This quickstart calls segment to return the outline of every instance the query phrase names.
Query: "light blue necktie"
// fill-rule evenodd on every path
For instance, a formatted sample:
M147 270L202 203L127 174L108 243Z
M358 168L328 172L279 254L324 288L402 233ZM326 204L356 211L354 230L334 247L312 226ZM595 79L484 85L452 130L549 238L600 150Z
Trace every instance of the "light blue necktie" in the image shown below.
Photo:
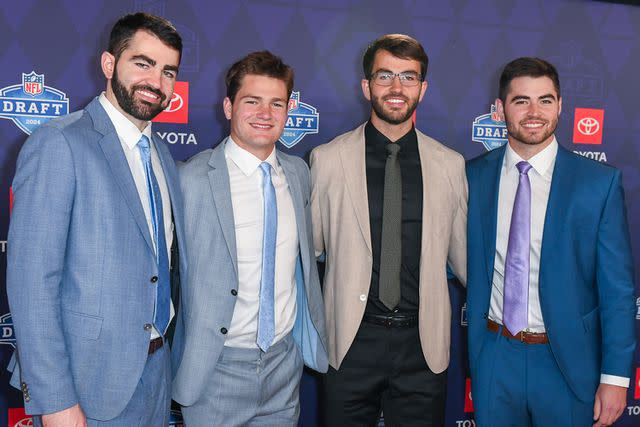
M516 166L519 172L519 182L516 193L512 214L505 265L503 313L503 322L510 332L514 335L528 327L528 298L530 263L531 189L528 175L531 165L525 161L521 161Z
M274 295L275 273L275 262L277 227L277 206L275 189L271 180L271 165L263 161L260 165L263 175L263 240L260 297L258 319L257 344L262 351L266 352L273 342L275 334Z
M150 142L146 135L142 135L138 143L146 178L147 187L149 194L150 211L155 245L156 258L158 266L158 274L154 323L155 327L163 336L168 325L170 316L170 288L169 263L167 251L163 217L163 205L160 190L151 163L150 146Z

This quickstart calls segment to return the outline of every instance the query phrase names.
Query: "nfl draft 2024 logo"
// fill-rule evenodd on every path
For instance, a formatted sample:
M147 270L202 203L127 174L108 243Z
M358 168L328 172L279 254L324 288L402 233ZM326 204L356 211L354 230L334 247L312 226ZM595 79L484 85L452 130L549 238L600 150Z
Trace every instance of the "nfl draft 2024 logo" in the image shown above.
M45 85L44 74L37 74L33 70L30 74L22 73L22 83L0 88L0 118L10 119L23 131L27 134L31 134L35 128L53 118L68 114L69 110L69 101L65 93L57 89Z
M490 113L484 114L477 117L475 119L472 126L472 141L475 142L482 143L488 152L507 143L507 129L504 121L499 118L496 105L492 103Z
M308 134L317 134L319 127L319 115L316 108L306 103L300 101L300 92L292 92L288 106L288 117L282 134L279 141L288 148L291 148L304 138Z
M11 313L7 313L0 316L0 344L5 344L15 348L15 339L14 330L13 326Z

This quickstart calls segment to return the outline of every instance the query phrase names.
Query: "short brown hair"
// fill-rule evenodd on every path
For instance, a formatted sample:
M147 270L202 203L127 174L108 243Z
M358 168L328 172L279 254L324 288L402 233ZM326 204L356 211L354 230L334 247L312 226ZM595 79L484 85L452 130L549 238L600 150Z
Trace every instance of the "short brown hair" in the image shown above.
M535 78L542 77L548 77L552 81L558 97L560 99L560 85L558 73L555 67L550 63L540 58L530 57L520 57L508 63L504 68L500 76L499 91L499 98L504 104L512 80L519 77L531 77Z
M423 81L427 73L428 61L428 57L421 44L415 39L407 35L399 34L388 34L382 36L369 45L363 57L363 68L365 77L367 80L371 79L373 71L372 69L376 53L380 50L387 51L397 58L415 60L419 62L421 67L421 77Z
M256 75L265 76L281 80L286 84L287 90L287 97L289 98L293 89L294 81L294 73L292 68L281 60L281 58L266 50L251 53L238 61L231 66L226 75L225 80L227 92L227 96L233 104L236 95L240 88L243 78L247 75Z

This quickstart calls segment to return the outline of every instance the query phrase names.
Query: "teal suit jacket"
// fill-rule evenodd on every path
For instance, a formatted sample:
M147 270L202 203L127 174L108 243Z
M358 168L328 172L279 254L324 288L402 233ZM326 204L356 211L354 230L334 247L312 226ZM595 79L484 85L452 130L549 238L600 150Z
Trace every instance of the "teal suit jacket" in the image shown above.
M633 265L620 171L612 167L581 157L559 146L554 169L544 225L540 260L539 293L543 317L553 354L564 377L577 396L584 401L592 401L601 373L630 378L635 345ZM496 242L496 230L500 173L507 146L503 146L468 162L466 167L469 187L467 301L469 354L472 377L480 370L489 368L476 363L485 339L491 336L486 325L491 292Z

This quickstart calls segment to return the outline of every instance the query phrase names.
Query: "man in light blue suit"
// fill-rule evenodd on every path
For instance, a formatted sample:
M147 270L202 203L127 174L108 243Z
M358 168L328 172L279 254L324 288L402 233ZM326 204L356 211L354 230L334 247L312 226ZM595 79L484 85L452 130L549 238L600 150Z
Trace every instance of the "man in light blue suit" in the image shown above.
M507 64L500 78L500 97L496 100L498 114L508 127L508 144L468 162L469 203L468 228L468 331L472 389L477 426L603 426L613 424L625 407L635 345L633 269L621 176L618 170L571 153L558 144L554 135L562 105L558 75L552 64L537 58L519 58Z
M112 29L108 50L101 55L101 68L107 80L106 91L80 111L41 126L27 140L20 153L13 185L14 201L8 241L7 290L18 344L11 363L12 384L22 390L27 413L34 415L35 426L167 426L170 398L170 355L165 340L170 320L178 306L177 295L171 289L179 285L170 271L170 264L185 273L182 202L175 165L167 147L152 133L150 120L165 108L171 98L181 56L182 42L174 27L163 18L141 13L123 16Z
M328 366L323 305L313 247L310 208L310 178L308 168L302 159L285 154L274 148L287 120L288 101L293 85L293 70L269 51L251 53L230 67L226 76L227 96L223 102L225 116L230 120L231 134L212 150L205 150L179 167L180 182L185 196L185 225L189 272L177 329L183 352L172 354L176 371L173 388L173 398L181 404L187 426L296 426L299 415L299 384L304 364L317 371L326 372Z

